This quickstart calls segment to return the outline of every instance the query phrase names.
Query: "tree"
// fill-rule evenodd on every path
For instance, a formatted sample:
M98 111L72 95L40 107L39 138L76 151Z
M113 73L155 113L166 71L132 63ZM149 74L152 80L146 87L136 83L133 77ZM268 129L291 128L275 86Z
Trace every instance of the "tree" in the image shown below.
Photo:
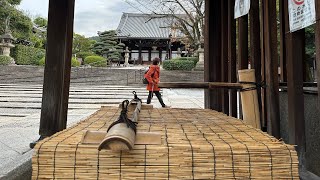
M32 22L30 18L28 17L22 12L16 9L15 6L20 4L21 0L1 0L0 3L0 34L3 34L5 30L5 23L7 18L9 17L10 19L10 30L11 30L14 37L27 39L30 37L32 30Z
M180 39L183 43L190 46L195 48L201 41L201 37L203 36L204 26L204 0L126 0L126 2L141 12L149 14L163 14L174 19L169 24L172 29L176 29L182 32L186 37L185 39Z
M48 25L47 19L40 17L36 17L38 18L35 18L33 22L39 27L47 28L47 23Z
M108 31L102 32L98 32L99 38L98 42L94 45L94 49L93 50L96 54L107 57L108 59L112 59L115 60L120 59L122 51L123 52L124 45L123 43L119 43L117 38L116 35L116 31L112 30Z
M73 54L76 54L80 52L92 52L93 45L97 42L93 40L90 40L90 39L78 34L74 34L73 41L73 51L72 49Z

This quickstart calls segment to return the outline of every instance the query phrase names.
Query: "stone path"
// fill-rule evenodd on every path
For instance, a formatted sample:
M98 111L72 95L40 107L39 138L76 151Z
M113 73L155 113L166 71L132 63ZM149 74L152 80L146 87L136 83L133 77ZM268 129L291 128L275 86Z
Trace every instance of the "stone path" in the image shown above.
M17 159L21 159L26 153L30 159L32 153L29 144L39 138L38 132L39 126L41 108L42 94L42 86L34 84L27 85L25 84L0 84L0 171L0 179L7 174L10 169L8 170ZM144 87L114 86L92 85L73 85L70 89L70 95L68 115L68 127L84 119L96 111L103 105L109 105L116 106L125 99L132 99L133 95L131 93L134 89L140 98L145 102L146 102L148 92L147 92ZM204 104L204 99L203 90L192 89L188 90L176 89L164 89L162 91L164 102L173 108L203 108ZM151 103L156 107L161 107L155 95Z

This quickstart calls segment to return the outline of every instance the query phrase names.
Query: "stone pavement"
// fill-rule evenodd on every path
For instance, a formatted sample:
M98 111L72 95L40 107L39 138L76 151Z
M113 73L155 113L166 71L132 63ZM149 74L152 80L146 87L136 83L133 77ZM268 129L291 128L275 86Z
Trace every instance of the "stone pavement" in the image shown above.
M30 166L30 160L32 155L32 151L29 147L29 143L34 141L39 138L38 132L41 108L42 86L40 85L12 84L0 84L0 172L0 179L8 179L8 173L14 169L22 169L22 166L17 168L19 163ZM142 87L116 86L104 86L72 85L70 89L70 95L68 115L68 127L84 119L96 111L103 105L109 105L116 106L125 99L132 99L133 95L131 93L134 89L141 99L146 102L148 92ZM164 102L173 108L204 108L204 95L203 90L195 89L163 89L162 91ZM156 107L161 107L155 95L151 103Z

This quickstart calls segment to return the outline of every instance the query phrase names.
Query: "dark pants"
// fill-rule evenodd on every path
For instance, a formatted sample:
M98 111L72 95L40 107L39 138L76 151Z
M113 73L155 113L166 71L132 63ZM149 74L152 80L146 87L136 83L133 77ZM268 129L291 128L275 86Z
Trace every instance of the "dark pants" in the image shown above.
M150 104L151 102L152 96L153 98L153 93L156 95L159 101L163 108L164 106L165 108L165 105L162 99L161 95L159 91L152 91L154 92L150 91L149 92L148 99L147 100L147 104Z

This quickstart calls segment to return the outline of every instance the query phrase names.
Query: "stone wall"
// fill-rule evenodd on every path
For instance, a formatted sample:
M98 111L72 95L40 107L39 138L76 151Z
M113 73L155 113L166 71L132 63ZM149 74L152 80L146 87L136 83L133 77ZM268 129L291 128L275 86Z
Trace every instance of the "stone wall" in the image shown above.
M305 116L306 148L305 160L306 164L307 170L319 176L320 176L320 107L317 107L317 98L318 98L317 94L305 94L304 97ZM281 136L284 141L288 143L288 101L287 103L288 97L287 92L280 92L280 117L281 119L280 124Z

